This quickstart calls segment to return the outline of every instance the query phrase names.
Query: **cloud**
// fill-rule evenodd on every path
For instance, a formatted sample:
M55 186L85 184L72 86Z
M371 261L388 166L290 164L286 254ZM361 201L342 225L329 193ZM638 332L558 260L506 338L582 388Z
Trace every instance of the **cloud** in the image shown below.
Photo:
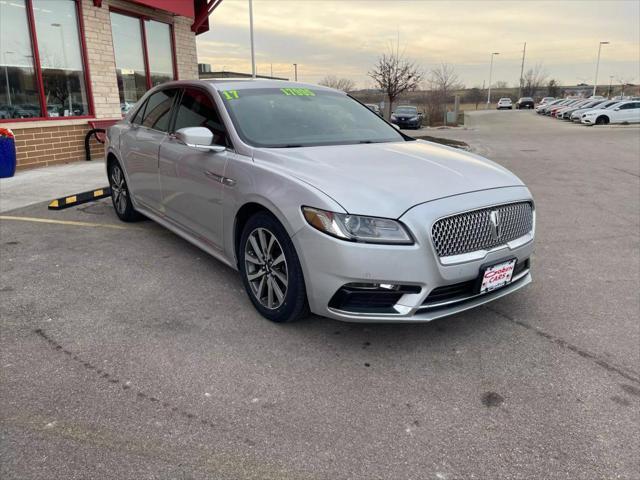
M453 2L381 0L373 1L345 0L254 0L254 19L257 64L260 71L265 74L273 63L275 75L292 76L294 62L299 64L300 78L307 81L316 81L326 74L350 77L363 85L368 82L367 73L379 55L395 43L399 36L402 50L427 70L440 62L453 63L464 83L480 85L487 74L490 51L498 51L502 54L496 59L495 78L517 82L523 42L527 41L527 65L543 63L549 74L569 82L576 82L593 74L598 41L611 41L603 50L601 69L603 75L613 74L640 79L640 1L630 0L601 2L583 1L522 1L502 2L458 1ZM199 60L212 63L215 69L250 71L248 0L224 0L211 17L212 30L198 37Z

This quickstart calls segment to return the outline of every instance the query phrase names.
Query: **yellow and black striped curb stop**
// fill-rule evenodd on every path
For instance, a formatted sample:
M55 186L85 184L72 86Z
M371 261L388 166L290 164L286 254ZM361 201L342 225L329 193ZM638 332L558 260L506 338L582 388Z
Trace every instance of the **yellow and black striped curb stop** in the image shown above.
M56 199L50 202L48 206L48 210L61 210L107 197L111 195L111 187L104 187L102 188L80 193Z

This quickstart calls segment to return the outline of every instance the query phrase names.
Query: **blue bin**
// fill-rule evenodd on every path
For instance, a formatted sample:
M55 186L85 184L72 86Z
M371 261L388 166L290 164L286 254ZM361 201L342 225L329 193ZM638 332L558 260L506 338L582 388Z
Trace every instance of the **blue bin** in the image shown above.
M14 138L0 136L0 178L12 177L15 173L16 167L16 154Z

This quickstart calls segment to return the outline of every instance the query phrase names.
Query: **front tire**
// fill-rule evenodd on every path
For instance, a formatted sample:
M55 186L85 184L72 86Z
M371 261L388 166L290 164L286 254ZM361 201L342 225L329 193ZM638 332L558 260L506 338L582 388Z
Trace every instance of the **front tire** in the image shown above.
M132 222L140 220L142 217L134 208L132 203L130 194L123 171L120 165L117 161L112 161L109 165L109 181L111 189L111 195L113 206L119 219L125 222Z
M601 116L597 118L595 124L598 125L605 125L609 124L609 118L605 116Z
M286 230L274 216L266 212L259 212L249 219L243 229L238 252L238 265L245 288L254 306L262 316L273 322L281 323L297 321L307 316L309 312L303 273L295 248Z

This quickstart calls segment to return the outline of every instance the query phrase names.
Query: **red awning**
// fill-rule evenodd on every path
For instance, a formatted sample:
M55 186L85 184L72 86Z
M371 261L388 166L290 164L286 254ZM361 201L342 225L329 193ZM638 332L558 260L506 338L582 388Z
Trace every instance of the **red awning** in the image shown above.
M194 22L191 28L197 35L209 30L209 24L208 17L213 11L223 0L127 0L130 2L178 15L193 18ZM102 7L102 0L93 0L94 5L99 8Z
M174 14L193 18L195 16L194 1L184 0L129 0L131 2L169 12Z

